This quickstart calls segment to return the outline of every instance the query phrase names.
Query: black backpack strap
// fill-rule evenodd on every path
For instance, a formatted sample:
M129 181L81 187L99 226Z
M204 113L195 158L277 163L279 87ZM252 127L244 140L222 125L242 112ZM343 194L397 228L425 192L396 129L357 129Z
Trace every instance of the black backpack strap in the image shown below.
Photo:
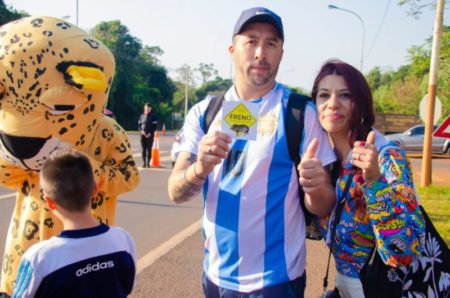
M289 97L286 111L285 120L285 129L287 137L288 147L290 157L297 167L300 162L300 158L299 154L300 148L300 144L302 137L304 125L304 115L306 106L310 98L306 96L295 93L291 93Z
M210 101L204 115L203 128L204 133L207 134L210 126L217 114L221 108L225 97L225 93L222 93L218 95L213 97Z
M297 178L299 178L298 166L301 159L299 154L300 150L300 143L301 143L304 126L304 117L306 106L310 98L306 96L294 93L292 93L289 97L285 117L285 128L290 158L294 162L297 175ZM310 225L314 218L314 215L307 210L304 200L304 193L302 187L299 185L300 204L304 213L306 226ZM316 236L320 238L320 235Z

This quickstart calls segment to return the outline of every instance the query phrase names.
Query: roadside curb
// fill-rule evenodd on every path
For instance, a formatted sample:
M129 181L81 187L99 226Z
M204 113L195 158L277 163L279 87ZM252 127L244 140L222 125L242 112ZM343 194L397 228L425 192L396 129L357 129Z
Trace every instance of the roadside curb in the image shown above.
M432 154L432 158L435 159L446 159L450 158L450 155L448 154ZM407 153L407 157L410 158L422 158L423 154L421 153Z

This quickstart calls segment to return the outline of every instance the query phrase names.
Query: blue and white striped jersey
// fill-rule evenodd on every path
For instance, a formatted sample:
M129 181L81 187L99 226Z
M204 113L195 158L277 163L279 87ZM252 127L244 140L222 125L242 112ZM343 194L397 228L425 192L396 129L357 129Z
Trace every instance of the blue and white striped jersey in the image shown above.
M71 230L63 231L60 235L36 244L29 248L22 257L15 286L12 297L126 297L132 290L135 278L136 262L134 242L128 232L118 227L110 227L103 224L96 227L80 230Z
M303 274L305 266L305 226L303 213L299 204L298 183L294 165L289 156L284 125L284 115L290 90L281 84L277 84L268 94L255 101L259 106L257 137L256 141L234 140L227 158L208 176L204 189L203 231L205 236L205 250L204 269L208 278L219 286L241 292L249 292L295 279ZM315 107L312 103L308 103L305 112L305 121L300 153L301 155L313 138L318 138L320 142L317 156L326 165L336 160L326 134L320 125ZM178 150L197 154L199 142L204 135L202 127L204 116L210 97L193 107L188 114L183 129L183 142ZM222 114L220 110L208 131L221 130ZM240 100L233 86L225 95L225 101Z

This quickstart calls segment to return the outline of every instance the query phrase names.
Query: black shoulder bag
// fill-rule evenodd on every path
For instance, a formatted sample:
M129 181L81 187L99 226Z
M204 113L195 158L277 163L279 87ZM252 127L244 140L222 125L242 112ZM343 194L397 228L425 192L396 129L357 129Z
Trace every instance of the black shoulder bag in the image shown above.
M392 267L385 264L378 253L375 246L372 255L360 273L360 279L362 283L365 297L368 298L425 297L432 298L450 297L450 250L437 231L422 206L420 206L425 224L425 245L423 253L419 256L410 265L397 268Z

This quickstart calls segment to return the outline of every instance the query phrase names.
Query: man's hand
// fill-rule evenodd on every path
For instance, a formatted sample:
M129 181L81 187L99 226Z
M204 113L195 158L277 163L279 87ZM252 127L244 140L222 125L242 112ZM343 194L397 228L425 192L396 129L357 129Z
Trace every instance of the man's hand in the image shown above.
M229 145L232 141L231 137L224 133L219 131L214 131L209 134L205 135L202 139L199 144L198 151L198 157L195 165L196 174L202 178L206 178L209 173L213 171L216 165L221 163L224 158L226 158L227 154L229 150Z
M314 140L310 143L305 152L298 167L298 169L300 176L300 184L302 185L303 189L306 194L313 194L319 192L321 189L329 180L325 178L328 175L323 167L322 161L316 158L316 152L319 145L318 139L312 139Z
M177 203L181 203L189 200L199 194L207 176L213 171L215 166L221 163L224 158L226 158L229 146L232 140L227 134L218 131L214 131L203 137L199 143L197 156L189 152L180 152L171 175L169 176L168 190L170 199Z
M378 152L375 146L375 141L376 135L374 131L372 131L368 134L366 142L362 141L356 141L354 144L351 163L362 170L362 174L366 184L370 187L381 175L378 160Z
M328 215L335 203L335 193L331 183L329 174L323 166L322 161L316 158L316 152L320 142L315 138L308 146L304 154L298 167L299 175L300 176L299 180L305 194L305 205L310 212L320 217Z

